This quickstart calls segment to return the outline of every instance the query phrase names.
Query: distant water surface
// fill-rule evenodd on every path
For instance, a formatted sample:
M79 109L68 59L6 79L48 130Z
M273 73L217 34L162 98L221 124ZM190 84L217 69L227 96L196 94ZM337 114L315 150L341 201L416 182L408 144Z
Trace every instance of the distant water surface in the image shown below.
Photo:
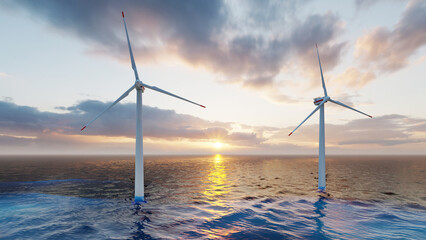
M130 156L0 156L0 238L10 239L25 238L79 239L83 238L140 239L212 238L245 239L249 238L258 239L352 239L356 238L375 239L426 239L426 156L336 156L327 158L327 189L332 198L320 198L316 192L317 182L317 157L285 156L230 156L214 155L210 156L145 156L145 190L148 203L140 206L132 206L134 169L134 158Z

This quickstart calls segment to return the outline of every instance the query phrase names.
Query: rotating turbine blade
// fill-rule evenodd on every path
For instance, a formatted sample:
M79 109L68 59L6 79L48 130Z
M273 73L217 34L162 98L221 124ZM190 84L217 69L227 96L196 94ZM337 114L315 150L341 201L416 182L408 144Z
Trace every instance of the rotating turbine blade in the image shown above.
M371 118L372 118L372 116L362 112L358 110L348 106L340 102L335 100L329 99L329 101L341 106L345 107L352 110L367 116Z
M139 78L135 62L129 38L128 32L124 15L124 12L122 12L123 19L125 28L126 34L128 45L130 56L131 61L132 65L132 68L134 71L135 76L136 80L139 80Z
M321 65L319 53L317 44L316 43L316 47L318 59L320 68L322 82L322 86L324 91L325 96L329 96L327 94L327 92L324 79L323 74L322 67Z
M199 106L204 108L206 107L202 105L189 100L176 95L161 89L157 87L148 85L144 83L142 83L142 86L149 89L165 94L188 102Z
M87 127L93 122L97 119L107 111L115 105L120 101L126 97L135 87L135 85L134 85L130 88L115 101L112 104L106 108L93 119L84 126L81 130L82 131Z
M319 104L309 116L303 121L302 122L302 123L295 128L289 135L289 136L293 134L291 133L293 133L306 121L317 111L319 110L317 109L321 109L320 108L325 102L324 100L323 102Z

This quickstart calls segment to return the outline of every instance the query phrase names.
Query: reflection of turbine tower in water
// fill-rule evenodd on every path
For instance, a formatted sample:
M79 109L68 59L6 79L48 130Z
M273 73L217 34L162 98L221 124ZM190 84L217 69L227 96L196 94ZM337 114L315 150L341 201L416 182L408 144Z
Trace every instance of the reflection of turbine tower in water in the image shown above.
M314 104L317 106L311 114L298 126L288 135L290 136L294 132L308 119L318 110L320 109L319 132L319 148L318 169L318 191L325 191L326 187L325 159L325 137L324 108L324 104L329 101L343 107L345 107L362 114L372 118L371 116L335 100L333 100L328 96L324 80L319 54L317 45L316 44L317 53L320 69L322 82L322 86L324 91L324 97L319 97L314 99Z
M317 227L317 234L320 236L317 236L325 239L326 237L326 236L323 229L324 225L324 220L321 218L323 218L327 215L325 214L326 210L326 207L327 203L323 197L320 197L314 204L315 209L314 210L315 215L314 215L313 219L315 220Z

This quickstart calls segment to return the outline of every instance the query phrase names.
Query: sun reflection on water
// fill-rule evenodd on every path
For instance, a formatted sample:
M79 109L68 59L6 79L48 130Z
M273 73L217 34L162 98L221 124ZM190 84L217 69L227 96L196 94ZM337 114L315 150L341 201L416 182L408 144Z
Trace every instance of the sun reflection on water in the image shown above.
M219 162L218 163L222 162L222 156L220 154L216 154L215 157L215 162Z
M212 166L205 182L207 186L205 191L203 193L206 198L210 203L210 207L207 209L204 208L203 210L208 212L214 216L206 218L207 221L212 221L216 219L219 219L224 216L230 214L234 211L231 207L227 205L225 199L224 195L228 194L230 190L231 183L226 173L226 165L223 163L226 161L221 154L217 154L213 156ZM225 237L231 234L239 231L238 227L234 227L227 229L223 228L217 229L208 229L200 230L203 234L207 234L208 239L220 237Z
M207 180L208 187L207 188L203 193L207 198L210 201L218 202L221 201L220 197L225 194L229 193L229 184L227 180L227 177L225 167L223 163L223 157L219 154L214 155L214 160L213 165L208 175Z

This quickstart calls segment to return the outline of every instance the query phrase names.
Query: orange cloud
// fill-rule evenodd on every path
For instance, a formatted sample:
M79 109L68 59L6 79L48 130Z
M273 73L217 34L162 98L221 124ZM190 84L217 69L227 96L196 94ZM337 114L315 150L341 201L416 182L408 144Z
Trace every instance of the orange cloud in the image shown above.
M333 80L333 84L336 83L340 85L349 86L353 87L354 88L359 88L363 87L367 84L374 80L376 77L375 73L371 71L362 72L358 69L353 67L350 67L341 74L339 75L334 79Z
M426 44L426 2L421 0L411 0L408 4L399 22L398 22L391 31L385 27L377 27L369 31L363 36L357 39L356 46L356 50L355 54L364 66L371 66L373 70L377 70L387 72L391 72L396 71L404 67L410 62L410 58L418 49Z

